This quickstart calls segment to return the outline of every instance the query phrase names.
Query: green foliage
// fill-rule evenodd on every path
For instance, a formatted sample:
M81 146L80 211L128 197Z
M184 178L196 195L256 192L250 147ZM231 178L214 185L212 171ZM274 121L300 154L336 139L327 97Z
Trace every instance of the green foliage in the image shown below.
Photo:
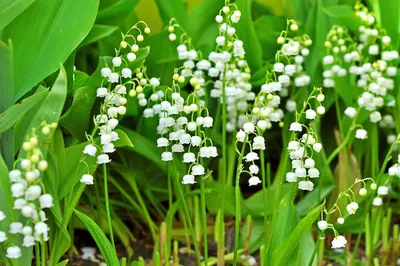
M37 0L7 26L4 30L2 37L4 40L9 38L13 41L14 56L13 60L14 64L14 101L18 100L34 86L47 76L55 71L59 68L59 64L65 61L71 53L85 37L89 32L94 22L97 11L98 4L98 0L78 1L55 1ZM27 32L26 25L36 25Z
M84 224L93 238L96 243L96 244L105 260L108 266L109 265L119 265L119 261L114 250L114 249L104 233L103 232L101 228L91 219L86 215L84 213L77 211L79 210L74 210L74 211L77 216Z

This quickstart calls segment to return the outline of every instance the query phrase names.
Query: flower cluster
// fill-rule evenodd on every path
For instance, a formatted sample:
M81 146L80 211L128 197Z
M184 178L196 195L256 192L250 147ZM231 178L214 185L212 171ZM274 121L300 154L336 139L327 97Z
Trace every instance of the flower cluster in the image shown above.
M241 142L244 143L242 147L243 153L242 153L237 150L238 154L242 154L245 161L251 164L248 171L241 170L241 172L248 173L250 176L249 181L248 179L249 186L257 185L261 183L261 179L257 176L259 172L259 168L256 164L255 161L259 160L259 156L256 151L259 151L261 154L266 148L265 141L264 137L257 134L261 131L258 131L256 126L251 122L246 122L243 127L236 135L237 142ZM244 155L244 152L247 144L249 148L249 152ZM251 143L250 137L254 135ZM241 164L243 162L238 162Z
M254 100L256 94L251 91L252 87L250 81L250 69L245 58L244 43L237 37L234 25L239 22L241 15L235 4L230 4L223 7L215 18L219 26L219 35L216 39L216 49L208 55L208 59L202 59L200 54L193 48L189 39L181 42L177 49L179 59L184 61L184 67L181 72L181 76L187 76L194 75L198 81L198 86L194 88L201 97L205 94L205 86L209 83L213 83L213 88L210 92L210 96L217 99L221 102L226 104L226 109L228 116L226 127L227 132L234 132L237 128L241 128L247 120L245 114L248 109L248 102ZM173 42L176 39L175 30L179 25L172 21L169 30L171 33L169 37Z
M272 122L279 122L283 119L284 113L280 107L281 103L281 97L288 97L290 86L303 87L310 84L310 78L303 70L304 57L308 56L309 52L308 47L313 43L306 35L296 37L293 39L287 37L287 30L281 32L277 42L282 45L280 50L278 50L275 56L275 63L271 71L266 71L266 79L255 99L252 110L253 116L252 121L257 122L257 126L263 130L268 129L272 127ZM288 100L286 104L286 109L290 112L296 111L296 101ZM297 31L298 27L294 20L287 20L287 26L293 31Z
M337 211L339 212L339 216L336 221L340 225L344 224L345 220L343 216L342 217L342 212L338 205L338 203L343 197L347 197L349 199L349 203L347 204L346 209L348 215L354 215L359 208L353 188L356 184L362 183L363 187L359 191L359 196L366 196L368 192L366 188L366 181L371 181L373 182L370 186L371 190L376 190L378 186L374 182L372 178L358 179L356 178L355 182L346 190L340 193L338 197L332 207L329 211L325 209L321 214L321 220L317 224L319 229L324 233L327 228L332 229L335 235L334 239L333 239L331 244L333 249L342 248L346 247L347 241L344 236L338 234L333 224L328 223L329 218L333 213ZM326 217L324 218L324 213Z
M34 128L22 145L21 158L15 164L16 168L9 172L9 177L11 184L11 192L12 196L15 200L13 205L13 209L21 214L25 218L24 223L17 221L9 223L9 232L0 231L0 243L6 242L8 246L6 256L11 259L15 259L21 257L21 247L7 243L7 234L19 234L23 235L23 241L22 246L27 247L33 246L37 243L44 245L44 242L48 241L49 237L48 233L50 229L46 222L47 218L44 210L53 206L53 198L50 194L46 193L41 177L48 167L48 163L45 158L40 148L39 139ZM44 122L41 129L43 135L46 136L50 134L52 129L57 127L57 123L48 124ZM0 222L6 219L5 214L0 210Z
M322 148L322 144L318 142L318 136L314 133L311 125L312 121L316 119L317 113L321 115L325 113L325 109L321 104L324 99L321 88L314 88L308 98L305 102L302 110L296 116L296 122L291 123L289 129L292 133L291 139L287 148L291 162L291 166L292 170L286 174L286 182L298 182L299 178L303 179L298 184L298 188L302 190L312 191L314 188L314 183L308 179L319 178L320 173L315 164L313 157L313 152L319 153ZM318 104L316 111L311 106L310 100L315 99ZM308 125L300 123L300 122L304 115L306 120L309 121ZM300 136L297 136L305 130L305 133Z
M328 35L328 39L325 43L328 53L323 59L323 63L326 70L324 72L324 87L335 87L335 82L334 77L342 77L348 74L356 77L357 82L357 86L363 89L357 101L358 108L348 107L345 111L345 115L356 121L360 109L364 109L370 112L369 117L370 122L377 123L381 126L393 130L393 118L390 114L382 115L383 107L393 107L395 103L393 96L388 93L394 89L394 78L397 74L397 64L399 57L399 53L391 48L391 38L385 34L385 30L379 28L375 21L374 16L370 13L366 7L359 3L355 5L356 13L364 23L360 26L356 40L353 40L345 28L336 26L332 28ZM367 132L363 129L356 130L356 138L361 139L365 139L368 137ZM391 134L388 143L393 138L393 134Z
M177 74L178 69L174 73L172 88L167 88L163 94L163 98L158 100L160 102L155 104L159 106L158 114L159 122L157 129L161 137L157 139L157 146L166 150L161 155L162 161L173 161L175 156L181 159L184 163L189 165L187 174L183 178L182 184L192 184L196 183L195 176L203 176L207 173L204 164L204 160L218 156L217 149L213 144L212 140L207 137L206 129L213 127L213 118L209 116L208 110L200 105L200 98L194 91L185 99L181 96L179 84L183 77ZM197 86L197 80L193 77L190 82Z
M143 86L147 85L147 79L143 79L143 75L140 71L135 69L135 74L130 67L130 63L136 60L136 54L139 50L138 42L142 42L144 38L138 25L144 22L137 22L127 33L122 36L119 49L116 49L116 55L111 60L111 65L107 65L101 69L101 75L103 78L101 86L97 90L97 97L103 99L100 109L100 114L94 117L94 121L95 129L92 134L87 136L89 144L84 148L83 153L88 156L97 157L97 164L105 164L110 162L109 154L113 153L115 150L114 142L120 138L115 130L119 123L118 117L124 115L126 111L127 98L126 97L129 88L129 95L138 97L140 106L148 104L143 93ZM93 176L88 173L83 175L80 181L87 185L93 185ZM100 143L98 144L94 138L97 131L99 131ZM150 29L146 25L143 31L147 34L150 33ZM140 33L135 37L131 31L137 31ZM126 55L121 53L127 49L131 50Z

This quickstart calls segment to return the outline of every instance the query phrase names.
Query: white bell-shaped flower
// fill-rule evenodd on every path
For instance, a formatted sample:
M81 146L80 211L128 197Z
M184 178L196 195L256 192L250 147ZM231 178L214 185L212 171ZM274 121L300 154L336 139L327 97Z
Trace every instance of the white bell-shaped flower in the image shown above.
M357 128L355 137L358 139L366 139L368 138L368 134L366 130L362 129L358 129Z
M9 230L10 228L9 233L13 234L17 234L22 233L23 225L22 223L18 222L13 222L9 224Z
M200 146L201 142L201 137L197 136L192 136L191 139L191 145L195 147L196 147Z
M248 152L250 153L246 154L245 158L246 162L251 162L255 160L258 160L259 158L257 153L253 152Z
M51 208L53 205L53 197L49 194L44 194L39 197L40 208L42 209L47 208Z
M314 184L310 181L300 181L298 185L298 188L301 190L312 191L314 188Z
M157 147L167 147L169 144L169 140L167 138L161 137L162 138L158 138L157 141Z
M191 174L195 176L197 175L201 175L205 174L205 170L203 166L198 164L199 165L194 165L191 170Z
M328 228L328 224L327 221L323 220L319 221L317 224L319 229L322 231L326 230Z
M286 181L289 182L297 182L297 177L295 173L293 172L290 172L286 173Z
M332 247L333 249L342 248L346 247L347 241L344 236L340 235L336 236L332 241Z
M39 198L42 192L42 190L41 186L37 185L33 185L29 187L28 187L25 193L25 199L28 200L34 200Z
M183 158L183 162L186 163L192 163L196 161L196 159L195 154L191 152L186 152L188 153L184 153Z
M184 146L181 144L173 144L171 148L172 152L181 153L179 152L184 152Z
M382 198L380 197L375 197L373 200L372 204L375 206L380 207L378 206L382 206L383 202Z
M379 186L377 192L378 195L388 195L389 193L389 188L386 186Z
M346 209L350 215L355 214L357 209L358 209L359 206L358 206L357 202L351 202L351 203L347 205Z
M253 150L265 150L265 141L264 137L260 136L256 136L253 140Z
M93 180L94 180L93 176L89 174L85 174L81 177L80 182L87 185L92 185L94 184Z
M105 164L111 162L111 159L110 159L108 154L102 154L98 156L97 157L97 164Z
M259 172L259 167L257 165L253 164L251 166L250 164L249 170L251 174L253 174L257 175Z
M173 157L172 152L163 152L161 155L162 162L163 161L172 161L173 159Z
M16 259L20 257L21 257L22 253L21 254L21 249L19 247L15 246L11 246L7 248L7 252L6 256L11 259Z
M35 238L33 236L29 235L25 235L23 239L23 243L22 246L26 247L30 247L35 245Z
M93 144L89 144L85 146L83 153L86 154L90 155L91 156L95 156L97 151L97 150L96 146L92 145Z
M308 171L308 176L311 178L319 178L320 174L319 170L316 168L310 168Z
M295 131L300 132L302 131L302 127L300 123L296 122L292 122L294 123L291 123L289 130L290 131Z
M251 176L253 177L249 178L248 182L250 187L251 186L252 186L260 184L261 182L260 178L256 176Z
M0 243L2 243L6 241L8 239L6 233L2 231L0 231Z
M194 184L196 183L195 178L195 176L193 175L188 174L188 175L183 176L182 184Z

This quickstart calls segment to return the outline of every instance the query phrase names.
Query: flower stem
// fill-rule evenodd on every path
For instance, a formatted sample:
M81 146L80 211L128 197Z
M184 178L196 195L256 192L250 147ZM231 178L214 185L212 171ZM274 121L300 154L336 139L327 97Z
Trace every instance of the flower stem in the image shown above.
M109 201L108 192L108 183L107 168L106 164L103 164L103 168L104 184L104 191L105 203L107 219L109 232L112 246L114 246L113 247L115 251L115 245L113 233L112 222L111 218Z
M60 230L58 230L54 238L56 240L53 243L49 260L49 265L55 265L58 260L61 256L63 254L58 254L58 249L59 245L58 244L61 240L62 234L61 230L67 226L71 218L73 211L75 208L86 186L85 184L81 183L80 184L76 192L71 192L66 202L66 208L65 206L66 211L64 213L61 224Z
M195 231L193 225L188 208L184 197L183 190L180 183L179 177L179 173L177 172L175 162L173 162L174 172L173 176L175 180L178 191L179 200L181 201L186 219L187 222L189 226L189 229L193 239L193 243L196 255L197 265L201 265L200 256L200 254L196 237Z
M201 211L203 230L203 246L204 250L203 254L204 258L204 265L208 265L208 237L207 231L208 233L207 224L206 208L205 193L205 182L203 178L200 178L201 199Z
M40 252L39 243L36 243L35 248L35 253L36 265L40 265L40 260L41 262L40 256Z
M222 173L220 176L220 182L221 204L220 210L221 215L220 216L222 221L219 223L220 227L219 231L220 233L218 241L218 266L224 266L225 244L224 234L225 235L224 213L225 205L224 207L225 199L225 189L227 170L227 139L226 141L227 135L226 129L227 121L227 113L226 90L226 72L227 64L225 64L223 73L222 82L222 163L223 161L222 169Z
M244 139L244 140L239 158L238 158L236 174L235 196L235 234L234 251L233 266L237 266L238 252L239 241L240 221L241 212L240 205L241 196L240 189L240 176L242 169L242 163L246 146L247 137L247 133Z
M46 266L46 241L45 243L43 236L40 243L41 251L41 264L42 266Z

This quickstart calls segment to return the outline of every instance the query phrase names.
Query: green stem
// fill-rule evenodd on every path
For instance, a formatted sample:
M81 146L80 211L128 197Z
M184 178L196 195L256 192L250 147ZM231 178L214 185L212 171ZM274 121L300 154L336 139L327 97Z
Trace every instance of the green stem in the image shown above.
M234 251L233 266L237 266L238 250L239 242L240 220L241 213L240 204L241 197L240 188L240 176L242 169L242 163L246 146L247 137L247 133L244 139L244 140L239 158L238 158L236 174L235 196L235 234Z
M41 250L41 262L42 264L41 263L42 266L46 266L46 241L45 243L43 236L40 244Z
M203 252L204 260L204 265L208 265L208 237L207 231L208 233L207 224L206 208L205 191L205 182L203 178L200 178L201 199L201 207L203 231L203 242L204 254Z
M132 188L134 193L145 216L148 224L155 244L157 243L157 238L156 233L153 226L151 226L155 223L152 220L148 210L144 201L140 193L135 179L133 179L131 183Z
M103 164L103 168L104 184L104 190L105 204L107 219L109 232L112 246L114 246L113 247L115 251L115 245L113 233L112 222L111 218L109 201L108 188L108 184L107 165L105 164Z
M225 189L227 170L227 149L226 145L227 139L226 141L227 135L226 129L227 121L227 113L226 90L226 72L227 64L225 64L223 73L222 82L222 160L223 164L222 169L222 175L220 175L220 182L221 204L220 210L221 215L220 216L222 221L219 223L220 227L220 233L218 241L218 266L224 265L225 245L225 241L224 237L225 233L224 222L224 217L225 205L224 207L225 199Z
M315 256L317 251L317 247L319 246L320 239L318 236L317 243L316 241L315 246L311 257L309 261L308 266L312 266L314 261ZM320 234L319 235L320 237Z
M41 262L40 256L40 252L39 243L36 243L35 248L35 253L36 265L40 265L40 260Z
M345 138L341 144L332 152L326 161L327 164L329 165L336 157L343 148L345 148L349 141L352 135L353 130L350 129L347 133L346 137Z
M188 208L184 196L179 177L179 174L176 169L175 161L173 161L174 172L173 177L174 175L174 180L178 189L178 195L183 207L184 213L189 226L189 229L193 239L193 243L196 255L197 264L201 266L200 255L200 254L196 237L195 231L193 225Z
M55 237L55 241L53 241L50 258L49 259L49 265L55 265L58 260L61 256L63 254L58 254L58 250L59 244L57 244L61 242L62 232L60 231L64 228L66 228L72 216L74 210L86 186L85 184L81 183L80 184L76 192L72 192L68 198L66 205L66 210L63 216L63 218L61 224L60 230L58 230Z
M268 227L267 206L268 198L266 184L266 178L264 160L264 153L261 149L260 152L261 171L262 185L263 194L264 206L264 246L267 247L268 240L267 237ZM270 172L270 165L268 162L267 167L267 172ZM269 189L271 185L269 181L268 185Z

